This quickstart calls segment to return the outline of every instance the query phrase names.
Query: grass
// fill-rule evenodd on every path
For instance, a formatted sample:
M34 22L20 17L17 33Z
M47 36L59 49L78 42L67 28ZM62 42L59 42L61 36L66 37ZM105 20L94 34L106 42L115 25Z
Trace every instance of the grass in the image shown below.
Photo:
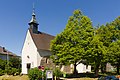
M9 75L11 76L7 75L2 75L4 76L0 76L0 80L29 80L28 76L26 75L19 76L15 76ZM97 78L68 78L66 79L62 79L65 80L97 80Z
M92 73L86 73L88 74L84 73L86 74L83 73L82 74L78 74L77 76L72 75L74 74L69 74L67 78L63 78L60 80L98 80L98 78L94 78L94 74ZM24 75L20 76L21 75L16 76L8 75L2 75L4 76L0 76L0 80L29 80L28 75ZM104 75L105 76L107 74L100 74L103 76Z
M98 78L61 78L63 79L59 79L62 80L98 80Z
M4 76L0 76L0 80L29 80L28 76L26 75L18 76L20 75L16 76L8 75L2 75Z

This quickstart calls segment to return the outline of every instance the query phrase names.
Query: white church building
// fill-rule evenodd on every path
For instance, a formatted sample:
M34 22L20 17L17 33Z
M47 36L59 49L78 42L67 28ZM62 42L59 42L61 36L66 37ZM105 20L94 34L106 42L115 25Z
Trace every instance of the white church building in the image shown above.
M41 32L38 31L38 25L39 25L36 20L35 15L35 13L33 12L31 21L30 21L29 25L29 29L27 31L26 37L24 43L22 51L22 74L27 74L29 69L32 68L40 66L42 64L41 61L43 57L47 57L51 55L51 53L49 49L50 49L50 42L53 38L54 40L54 36Z
M31 68L33 68L43 65L41 66L46 66L44 67L52 65L53 67L53 63L49 60L49 56L51 55L50 48L50 41L54 39L54 36L38 31L38 25L39 25L37 21L36 20L35 14L33 10L32 18L30 22L29 23L29 28L28 28L26 36L22 50L22 74L28 74L28 70ZM91 68L88 69L90 70L86 70L86 67L84 65L80 64L80 65L77 66L78 73L79 72L91 71ZM81 68L80 66L81 65Z

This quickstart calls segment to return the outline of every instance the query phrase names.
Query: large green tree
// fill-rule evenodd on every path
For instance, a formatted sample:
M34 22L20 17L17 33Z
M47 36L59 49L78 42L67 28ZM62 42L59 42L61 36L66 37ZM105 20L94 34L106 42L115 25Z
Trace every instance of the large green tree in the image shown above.
M115 46L112 46L115 44L116 45L115 42L120 39L120 35L119 37L120 33L120 17L117 18L113 21L114 22L108 23L104 26L105 25L103 25L97 29L97 32L101 38L100 39L101 43L102 42L105 49L105 51L103 52L105 52L102 60L101 61L101 68L105 67L104 68L104 71L106 66L105 64L109 62L112 64L117 62L114 62L116 58L111 58L115 53L111 51L115 50L115 47L114 49Z
M99 68L102 62L102 60L103 60L106 53L105 47L103 46L103 42L99 40L101 39L100 34L95 33L93 38L89 45L87 50L86 51L86 56L87 62L91 64L94 68L95 75L98 76L98 74Z
M107 64L109 60L109 56L108 58L109 54L108 55L109 50L109 46L112 42L114 37L113 32L114 34L114 26L111 26L113 25L106 23L108 24L100 26L97 30L97 34L101 37L98 39L102 42L104 49L103 48L104 52L103 54L104 54L102 57L102 59L100 63L101 63L100 66L102 73L106 72L106 64Z
M112 36L114 37L111 38L112 42L109 47L109 49L108 54L110 58L109 57L109 61L113 66L117 67L117 74L119 74L120 60L120 17L117 17L113 22L112 21L110 25L114 26L111 28L113 28L112 31Z
M93 29L91 21L88 17L83 15L80 10L76 10L73 12L73 16L70 17L67 24L65 29L64 30L64 31L57 35L53 41L51 43L51 48L50 46L52 53L53 57L52 55L53 62L64 65L70 64L74 64L74 73L76 73L76 67L79 63L79 62L83 60L85 56L84 54L86 50L88 45L92 39L93 35Z
M118 40L112 43L111 44L109 48L110 60L112 65L117 67L117 74L119 74L120 62L120 40Z
M112 25L108 23L105 25L100 26L94 30L94 38L93 36L92 40L89 45L86 51L86 58L89 63L94 67L94 70L97 77L98 75L99 68L101 68L101 71L104 72L105 72L106 67L106 63L108 63L109 59L108 55L109 57L108 51L109 53L109 46L113 41L114 40L115 40L114 36L115 32L115 26Z

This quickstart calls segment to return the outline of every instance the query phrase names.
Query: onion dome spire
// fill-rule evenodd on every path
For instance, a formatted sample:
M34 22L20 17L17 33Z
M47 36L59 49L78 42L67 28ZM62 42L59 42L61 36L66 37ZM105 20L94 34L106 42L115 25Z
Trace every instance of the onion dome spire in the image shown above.
M32 19L31 18L30 23L34 23L38 24L37 19L36 21L35 9L34 5L33 3L33 8Z
M38 25L39 25L36 19L35 11L34 4L33 5L33 9L32 18L29 23L30 27L30 29L31 29L33 33L38 33Z

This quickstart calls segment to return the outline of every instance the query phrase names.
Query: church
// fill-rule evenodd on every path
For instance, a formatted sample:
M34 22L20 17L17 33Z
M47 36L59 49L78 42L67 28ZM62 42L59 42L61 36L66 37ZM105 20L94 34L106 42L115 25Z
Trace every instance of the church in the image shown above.
M27 31L26 37L23 45L22 52L22 74L27 74L29 69L32 68L34 68L42 65L43 66L49 65L51 64L52 66L52 62L49 60L49 56L51 55L50 49L49 51L50 47L50 41L54 39L54 36L50 35L49 34L38 31L38 25L39 25L36 19L36 16L34 11L33 9L32 17L31 21L29 23L29 27Z

